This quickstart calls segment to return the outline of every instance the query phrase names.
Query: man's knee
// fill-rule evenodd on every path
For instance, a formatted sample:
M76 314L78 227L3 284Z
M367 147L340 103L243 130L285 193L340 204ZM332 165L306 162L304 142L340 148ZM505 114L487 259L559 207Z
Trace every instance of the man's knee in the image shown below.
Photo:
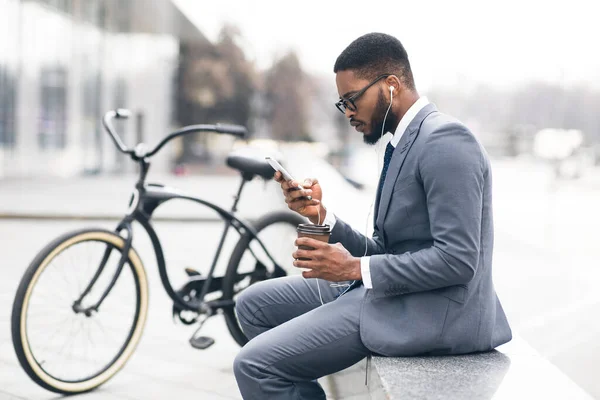
M234 373L237 380L238 380L254 376L258 366L259 360L255 356L257 352L254 348L254 343L249 342L239 352L234 360L233 367Z
M233 367L234 374L239 381L239 378L246 375L247 363L247 359L243 356L241 351L240 351L234 360Z
M241 292L236 299L235 311L242 326L246 324L252 324L255 317L255 315L259 308L258 303L258 298L262 293L260 282L248 287Z

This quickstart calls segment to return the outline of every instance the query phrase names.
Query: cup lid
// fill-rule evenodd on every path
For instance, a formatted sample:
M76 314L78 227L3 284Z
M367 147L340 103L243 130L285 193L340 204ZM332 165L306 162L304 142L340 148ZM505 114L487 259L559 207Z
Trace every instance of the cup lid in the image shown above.
M302 233L317 234L327 234L331 233L331 229L330 225L326 224L322 225L310 224L299 224L297 227L297 231Z

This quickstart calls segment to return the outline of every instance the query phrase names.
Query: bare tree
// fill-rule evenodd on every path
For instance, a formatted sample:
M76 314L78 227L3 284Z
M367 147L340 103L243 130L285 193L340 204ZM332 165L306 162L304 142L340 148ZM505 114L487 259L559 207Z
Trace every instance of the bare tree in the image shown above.
M237 43L240 33L236 26L226 25L222 29L217 43L186 43L181 46L181 59L178 77L177 120L182 125L205 123L227 122L249 126L251 118L251 104L256 87L256 73L253 64L247 60L243 51ZM211 158L206 148L206 135L198 137L183 137L182 153L179 162L188 162L194 160L205 161Z
M307 131L307 97L303 90L306 86L307 78L302 70L296 52L289 52L272 66L265 74L265 97L269 112L267 118L271 126L271 134L274 139L286 141L313 141Z

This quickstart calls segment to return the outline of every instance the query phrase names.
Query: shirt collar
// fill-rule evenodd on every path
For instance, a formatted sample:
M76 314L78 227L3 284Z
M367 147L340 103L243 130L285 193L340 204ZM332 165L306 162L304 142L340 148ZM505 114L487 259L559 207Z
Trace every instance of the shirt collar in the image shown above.
M430 103L426 96L421 97L409 108L400 121L393 136L390 141L390 144L395 147L397 146L406 130L410 124L416 116L425 106Z

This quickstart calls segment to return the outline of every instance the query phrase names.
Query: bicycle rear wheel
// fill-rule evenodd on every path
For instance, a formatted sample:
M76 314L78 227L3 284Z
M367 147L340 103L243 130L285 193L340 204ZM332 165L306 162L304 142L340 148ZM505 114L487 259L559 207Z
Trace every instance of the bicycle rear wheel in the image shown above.
M47 245L34 259L23 276L14 301L11 321L13 345L21 365L30 378L45 389L58 393L71 394L86 392L103 384L118 372L131 356L141 337L146 318L148 305L148 292L146 272L136 251L130 248L121 271L117 276L117 267L125 246L125 240L114 232L93 229L67 233ZM115 277L114 285L97 310L89 309L100 299ZM89 291L81 300L80 307L75 304L92 281L94 282ZM96 274L103 261L105 265L101 272Z
M227 300L236 298L239 293L250 285L260 281L276 277L302 273L301 271L293 266L292 254L295 248L294 242L297 235L296 229L298 224L306 223L306 219L295 213L283 211L270 213L260 218L254 225L260 239L281 269L274 270L270 261L260 246L257 240L253 240L248 236L242 236L232 253L223 282L223 299ZM243 346L248 340L242 331L233 306L223 309L227 326L232 336L239 345Z

